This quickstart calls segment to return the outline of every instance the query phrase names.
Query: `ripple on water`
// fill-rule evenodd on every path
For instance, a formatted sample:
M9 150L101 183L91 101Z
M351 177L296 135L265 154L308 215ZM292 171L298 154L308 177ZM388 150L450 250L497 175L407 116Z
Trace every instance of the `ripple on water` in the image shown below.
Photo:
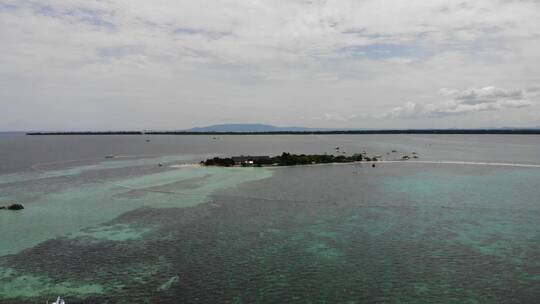
M538 209L527 199L535 197L537 192L517 195L511 192L497 189L492 198L495 208L477 209L490 203L485 200L476 200L475 190L482 189L483 179L505 171L461 174L472 187L457 187L458 191L447 191L452 174L441 172L426 177L413 168L397 172L382 167L353 177L349 166L277 169L271 178L251 181L236 188L222 187L204 203L185 208L141 208L125 213L101 226L82 231L82 235L50 240L2 260L1 265L10 265L15 276L1 279L0 285L22 275L47 275L55 282L90 282L101 285L103 292L87 295L86 302L103 303L106 299L119 303L150 302L177 303L179 298L186 302L288 303L323 302L414 302L419 299L439 303L491 303L534 302L539 294L537 273L538 267ZM527 173L516 172L513 177L529 184ZM463 202L448 207L449 198L440 196L441 192ZM502 187L514 187L498 177L490 181ZM410 187L405 183L421 184L425 178L429 188ZM83 242L93 234L99 237L99 242ZM503 208L504 201L512 201L513 207ZM64 271L60 274L54 273L60 266Z

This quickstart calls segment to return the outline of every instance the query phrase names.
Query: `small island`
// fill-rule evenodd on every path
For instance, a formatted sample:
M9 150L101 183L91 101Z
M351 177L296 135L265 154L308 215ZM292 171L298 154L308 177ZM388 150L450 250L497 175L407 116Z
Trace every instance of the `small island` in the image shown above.
M23 205L19 203L15 203L5 206L0 206L0 209L11 210L20 210L24 209Z
M282 154L274 157L266 156L235 156L227 158L214 157L201 162L201 165L208 166L217 166L230 167L234 166L251 167L274 166L285 166L308 165L318 164L341 163L349 163L365 161L378 161L382 159L379 155L371 157L361 154L355 154L351 156L342 155L316 154L292 154L284 152Z

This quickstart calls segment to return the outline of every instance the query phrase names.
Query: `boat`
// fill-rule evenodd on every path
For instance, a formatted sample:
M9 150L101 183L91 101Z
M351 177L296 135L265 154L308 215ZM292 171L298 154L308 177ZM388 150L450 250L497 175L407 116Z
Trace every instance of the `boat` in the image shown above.
M65 300L60 297L57 297L57 300L51 304L66 304Z
M107 159L111 159L117 157L114 155L106 155L105 158Z

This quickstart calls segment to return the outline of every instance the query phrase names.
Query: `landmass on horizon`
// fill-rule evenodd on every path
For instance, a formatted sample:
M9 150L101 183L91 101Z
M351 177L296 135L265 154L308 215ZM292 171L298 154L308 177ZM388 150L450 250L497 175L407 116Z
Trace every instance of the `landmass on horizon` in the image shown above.
M297 131L301 132L310 131L323 131L334 130L336 129L322 128L293 127L282 127L266 124L262 124L258 123L254 124L240 123L233 123L229 124L217 124L208 126L200 127L195 127L183 131L190 132L284 132Z
M265 124L249 124L238 123L234 124L220 124L181 130L159 130L129 131L43 131L27 132L26 135L186 135L225 134L242 135L259 134L263 135L282 134L385 134L540 134L540 126L528 128L515 128L511 127L462 129L461 128L433 129L378 129L356 128L318 128L296 127L282 127Z

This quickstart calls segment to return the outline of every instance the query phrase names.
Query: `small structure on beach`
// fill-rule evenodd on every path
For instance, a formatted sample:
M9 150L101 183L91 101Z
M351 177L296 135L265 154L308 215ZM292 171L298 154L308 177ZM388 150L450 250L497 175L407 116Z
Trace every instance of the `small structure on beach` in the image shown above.
M270 156L246 156L240 155L242 156L235 156L231 157L234 162L235 165L250 164L252 164L257 161L262 161L269 160L270 158Z

